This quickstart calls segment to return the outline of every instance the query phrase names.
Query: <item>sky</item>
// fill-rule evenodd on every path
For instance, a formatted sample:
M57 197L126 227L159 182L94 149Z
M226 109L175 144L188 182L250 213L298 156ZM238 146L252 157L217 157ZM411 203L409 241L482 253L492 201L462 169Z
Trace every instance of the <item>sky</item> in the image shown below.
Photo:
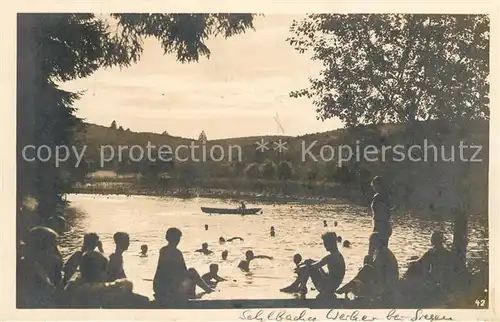
M227 39L217 38L208 40L207 44L211 51L210 59L203 58L197 63L182 64L170 55L164 55L159 43L153 39L145 39L144 52L139 62L125 69L114 68L98 71L89 77L61 84L62 89L74 91L86 90L84 96L75 103L77 114L88 122L109 126L114 119L119 125L137 132L167 132L171 135L196 138L202 130L206 132L208 139L283 134L275 119L277 114L285 135L297 135L327 131L343 126L337 118L324 121L316 120L316 113L311 100L304 98L289 98L289 92L307 87L309 77L316 77L320 69L319 62L312 62L307 54L299 54L285 40L291 35L289 28L293 20L303 16L279 15L268 15L256 18L255 29Z

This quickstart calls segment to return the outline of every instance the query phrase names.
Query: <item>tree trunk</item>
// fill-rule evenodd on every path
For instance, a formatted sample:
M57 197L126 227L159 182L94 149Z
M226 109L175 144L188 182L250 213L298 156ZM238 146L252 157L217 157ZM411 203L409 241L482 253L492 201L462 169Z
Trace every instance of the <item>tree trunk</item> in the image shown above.
M34 144L35 138L35 123L36 99L40 82L37 52L37 45L34 33L38 28L36 16L29 14L18 14L17 19L17 106L16 148L17 157L17 189L16 193L17 201L17 239L20 240L30 225L30 218L23 217L24 212L19 212L21 208L24 197L35 193L35 170L36 162L29 162L25 161L22 155L23 148L28 145Z
M468 239L468 225L466 212L462 209L459 209L455 214L454 230L453 237L452 254L455 260L455 271L458 273L463 273L466 269L466 258Z

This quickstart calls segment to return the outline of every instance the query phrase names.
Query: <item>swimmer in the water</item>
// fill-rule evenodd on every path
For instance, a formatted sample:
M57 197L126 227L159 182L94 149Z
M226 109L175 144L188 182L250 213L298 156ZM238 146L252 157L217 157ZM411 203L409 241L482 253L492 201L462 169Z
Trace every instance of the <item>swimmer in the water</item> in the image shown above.
M270 235L271 237L275 237L275 230L274 226L271 226L270 231Z
M301 265L302 261L302 256L299 254L295 254L293 258L293 261L296 267L295 268L295 272L297 273L297 277L295 281L287 287L280 289L281 292L290 293L295 293L299 291L300 281L299 277L301 269L304 269L299 267Z
M254 259L268 259L272 260L274 258L273 257L265 255L254 255L253 251L252 250L248 250L245 254L245 260L240 261L239 265L238 266L242 271L249 272L249 266L250 262Z
M337 236L337 242L340 243L342 242L342 237L341 236Z
M337 221L334 221L334 227L337 227L338 224Z
M221 255L223 260L226 260L228 256L228 252L229 251L225 250L221 253L223 254Z
M350 248L351 245L350 241L346 240L344 240L343 245L344 248Z
M208 229L208 225L206 223L204 227L207 232Z
M327 225L327 221L325 220L323 221L324 227L325 227L329 226Z
M233 237L226 240L225 238L221 236L219 239L219 243L222 244L224 244L226 242L231 242L235 240L245 241L244 240L242 237Z
M144 245L141 245L141 249L140 256L142 257L146 257L147 255L148 250L148 246L146 244L142 244Z
M219 268L218 264L211 264L209 267L209 272L205 273L202 277L206 284L213 288L215 288L219 282L226 281L228 281L227 280L219 276L218 275Z
M201 249L196 250L196 252L199 252L204 254L205 255L209 255L213 253L212 251L208 249L208 243L204 243L201 245Z

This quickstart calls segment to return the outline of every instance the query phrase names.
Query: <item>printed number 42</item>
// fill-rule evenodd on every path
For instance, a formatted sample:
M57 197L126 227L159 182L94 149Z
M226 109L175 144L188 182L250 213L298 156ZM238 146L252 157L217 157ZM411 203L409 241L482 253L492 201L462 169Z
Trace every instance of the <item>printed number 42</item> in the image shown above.
M478 299L476 300L475 301L475 305L479 307L484 307L486 303L485 299Z

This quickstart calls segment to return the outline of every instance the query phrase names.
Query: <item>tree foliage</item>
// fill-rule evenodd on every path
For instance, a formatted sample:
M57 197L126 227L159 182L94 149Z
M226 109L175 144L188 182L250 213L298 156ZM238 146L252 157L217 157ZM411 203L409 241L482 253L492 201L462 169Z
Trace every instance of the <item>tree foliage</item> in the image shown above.
M264 179L276 179L278 170L276 165L273 161L269 160L263 164L261 165L261 169L260 171Z
M291 27L293 35L287 41L302 54L310 49L313 53L312 59L322 62L323 67L319 76L310 80L310 87L292 92L291 96L313 98L319 120L337 117L348 126L367 123L390 122L413 122L417 120L438 119L452 120L461 119L489 119L489 82L489 18L483 15L424 15L402 14L313 14L301 21L294 21Z
M228 37L241 33L253 27L253 15L249 14L118 14L104 15L63 13L49 14L18 14L18 77L17 81L18 115L18 169L18 202L26 195L34 195L40 201L39 212L50 217L58 204L62 203L62 196L71 182L72 175L48 162L26 162L21 155L23 147L29 144L39 145L43 144L53 148L58 145L65 144L69 146L75 142L75 131L82 121L74 115L73 101L84 93L69 93L58 88L57 83L87 77L100 68L116 67L126 67L138 61L143 53L143 42L145 37L154 37L160 42L166 54L174 54L179 62L196 62L202 57L210 57L210 51L205 42L211 37L217 36ZM64 173L64 180L60 178Z
M292 178L293 170L291 163L287 161L281 161L278 165L278 178L281 180L289 180Z

